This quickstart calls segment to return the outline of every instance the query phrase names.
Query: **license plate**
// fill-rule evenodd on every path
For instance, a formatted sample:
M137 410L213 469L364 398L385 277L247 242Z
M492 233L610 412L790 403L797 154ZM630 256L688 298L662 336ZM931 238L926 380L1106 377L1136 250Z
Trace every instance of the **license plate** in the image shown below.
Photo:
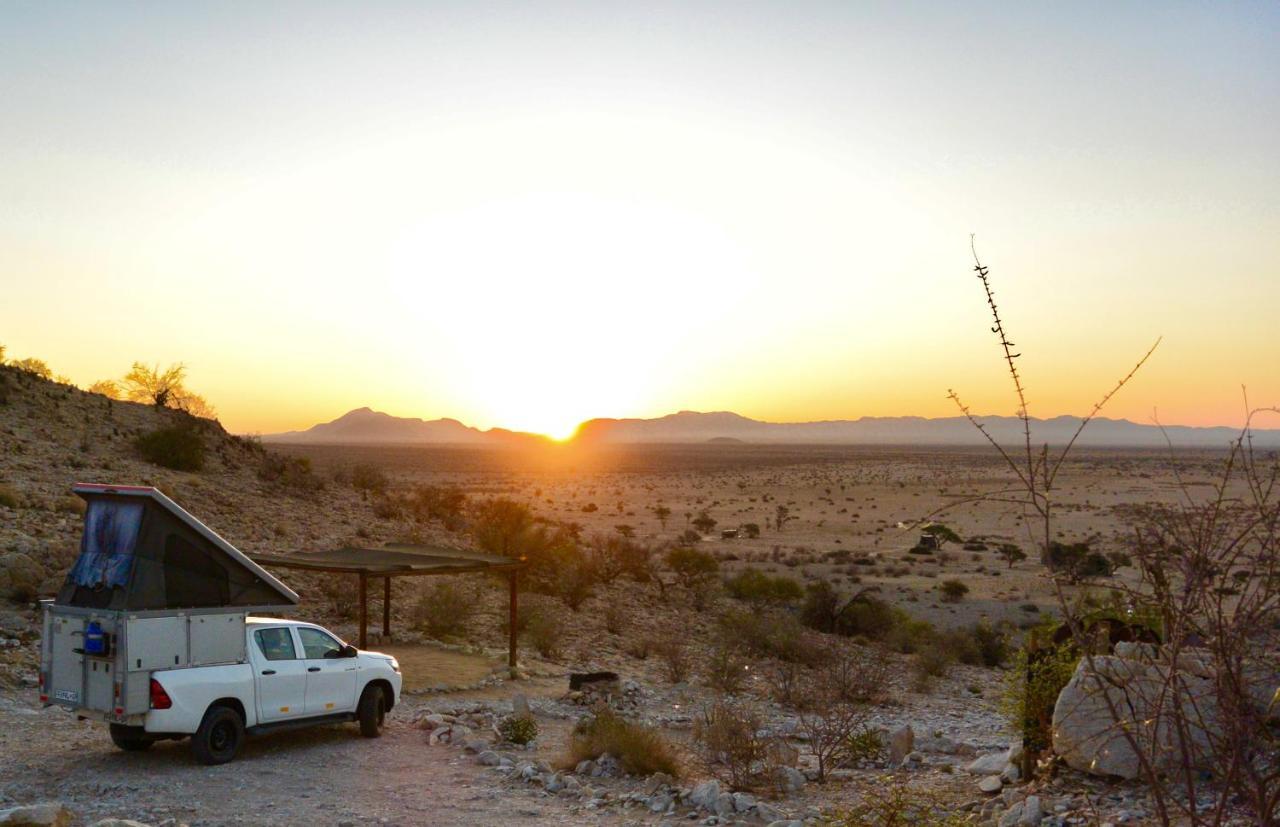
M74 702L78 702L79 698L79 694L78 691L72 690L55 690L54 695L55 700Z

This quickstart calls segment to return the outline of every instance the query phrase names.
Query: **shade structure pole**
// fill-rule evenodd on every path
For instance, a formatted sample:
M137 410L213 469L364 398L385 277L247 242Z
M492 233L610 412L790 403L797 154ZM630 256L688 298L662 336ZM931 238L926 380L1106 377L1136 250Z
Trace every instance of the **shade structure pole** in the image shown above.
M363 571L359 575L359 648L363 649L367 647L367 614L368 604L367 585L367 576Z
M518 610L517 571L511 571L508 576L509 582L509 641L508 664L511 671L517 668L517 616Z
M384 576L382 632L384 638L390 638L391 600L391 576Z

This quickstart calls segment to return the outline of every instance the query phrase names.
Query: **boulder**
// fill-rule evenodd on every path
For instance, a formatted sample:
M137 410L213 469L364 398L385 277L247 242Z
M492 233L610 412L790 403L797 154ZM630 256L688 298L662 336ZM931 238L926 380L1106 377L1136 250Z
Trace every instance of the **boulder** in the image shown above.
M1010 763L1012 750L1008 751L981 756L965 766L965 772L976 775L1000 775Z
M776 768L776 778L778 787L783 791L787 793L795 793L803 790L807 782L807 780L803 772L793 767L786 766Z
M0 597L12 600L28 600L39 593L39 588L46 575L42 566L26 554L15 552L0 554Z
M914 748L914 732L910 725L904 725L893 730L888 733L888 761L891 766L901 765Z
M21 806L0 810L0 825L7 827L68 827L73 823L74 814L59 802Z
M695 805L704 809L712 810L721 793L719 783L714 780L710 780L696 786L690 795L689 800Z
M1094 657L1092 670L1088 659L1082 659L1055 703L1052 725L1054 751L1072 768L1096 775L1135 779L1141 774L1141 764L1127 731L1158 770L1168 768L1182 762L1176 729L1167 713L1163 718L1156 714L1157 702L1168 682L1169 663L1101 654ZM1211 679L1201 675L1204 665L1188 658L1178 664L1178 683L1185 688L1181 704L1195 719L1187 721L1194 751L1203 756L1208 745L1208 734L1216 725L1217 713ZM1165 697L1164 708L1171 702ZM1140 651L1130 647L1125 652Z

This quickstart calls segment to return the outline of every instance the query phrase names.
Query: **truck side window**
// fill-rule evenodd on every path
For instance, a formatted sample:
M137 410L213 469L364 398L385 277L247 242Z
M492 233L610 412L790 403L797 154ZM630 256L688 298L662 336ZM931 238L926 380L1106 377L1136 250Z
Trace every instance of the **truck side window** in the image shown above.
M265 658L270 661L296 659L296 650L288 628L270 628L257 630L254 634L257 645Z
M342 646L336 640L329 635L316 629L305 627L297 627L306 659L336 658L341 654Z

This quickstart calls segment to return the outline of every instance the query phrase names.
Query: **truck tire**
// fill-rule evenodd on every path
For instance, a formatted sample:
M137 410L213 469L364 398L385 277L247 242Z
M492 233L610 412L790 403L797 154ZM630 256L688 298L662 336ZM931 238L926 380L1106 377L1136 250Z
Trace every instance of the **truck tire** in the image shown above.
M380 736L386 710L386 701L383 689L379 686L369 685L364 690L360 699L357 711L361 734L365 737L371 738Z
M109 727L110 737L114 744L123 751L144 751L150 748L154 742L153 738L146 734L142 727L124 725L112 723Z
M192 737L192 751L199 764L214 765L226 763L234 759L245 737L244 723L241 717L234 709L224 706L213 706L206 712L197 731Z

